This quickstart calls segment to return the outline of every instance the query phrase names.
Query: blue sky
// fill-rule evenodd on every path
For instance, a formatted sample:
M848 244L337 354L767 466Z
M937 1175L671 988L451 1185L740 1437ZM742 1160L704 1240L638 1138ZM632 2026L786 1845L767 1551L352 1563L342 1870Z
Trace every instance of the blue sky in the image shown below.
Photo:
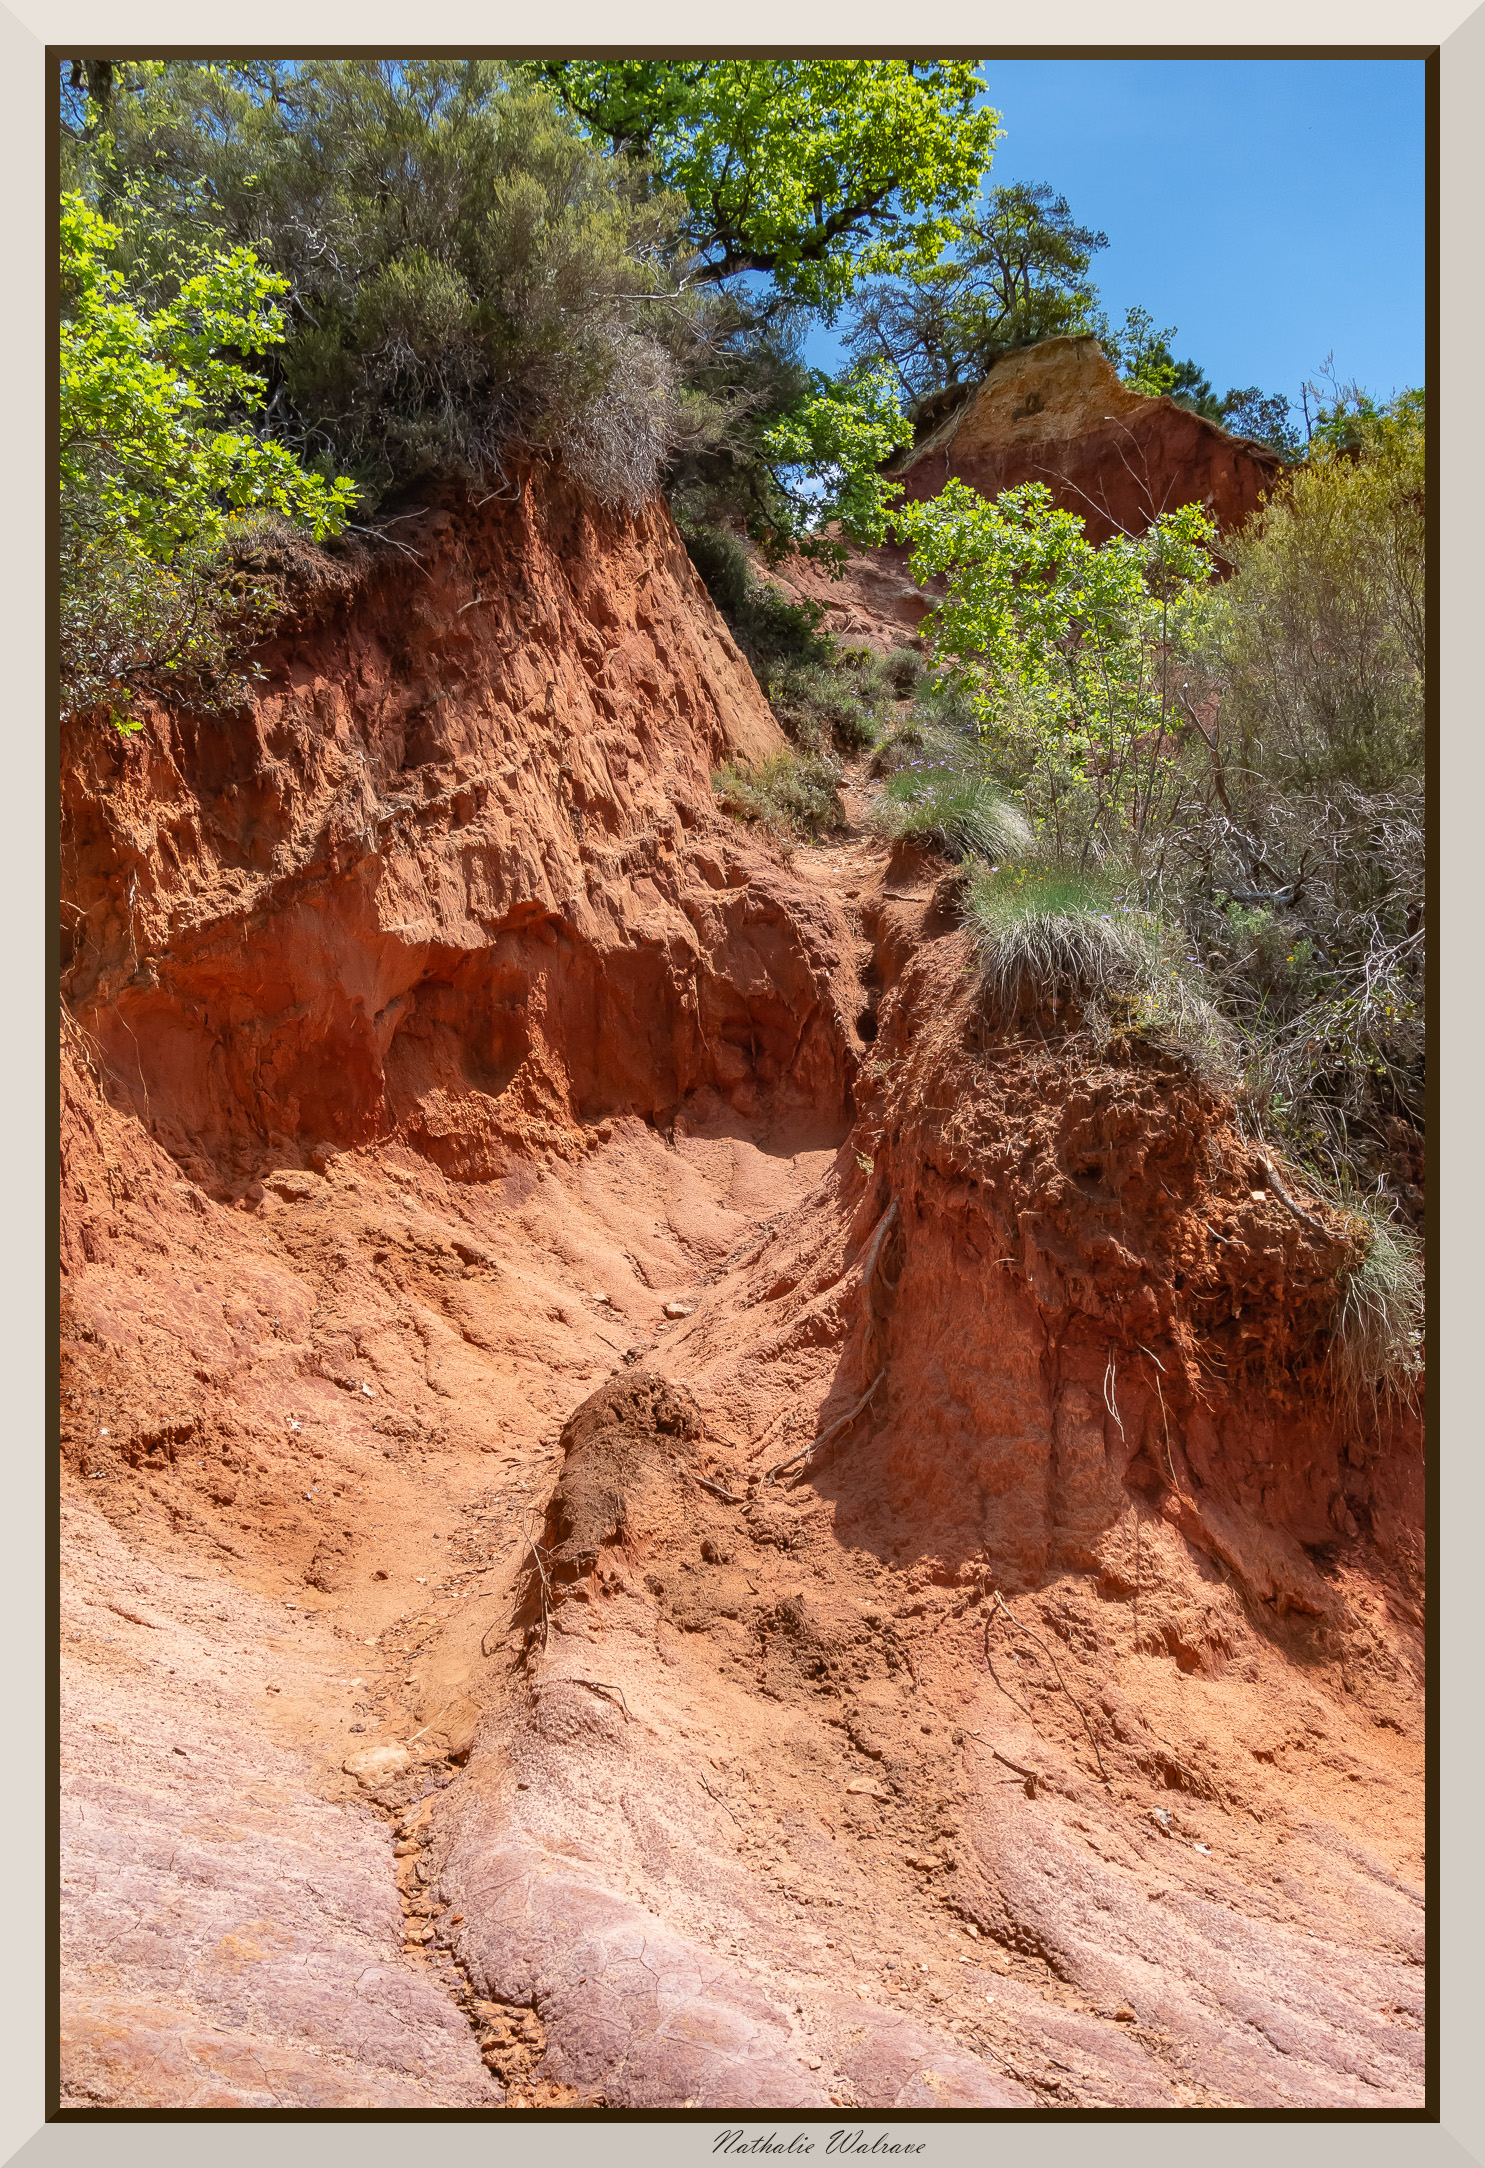
M1149 308L1158 327L1176 324L1175 354L1199 361L1219 392L1253 384L1294 397L1332 351L1342 379L1357 379L1379 397L1422 381L1424 349L1424 158L1422 61L1054 60L987 60L981 69L1004 129L990 183L1047 181L1067 196L1076 219L1109 235L1092 269L1112 321L1134 302ZM808 357L821 367L835 365L836 341L817 333Z

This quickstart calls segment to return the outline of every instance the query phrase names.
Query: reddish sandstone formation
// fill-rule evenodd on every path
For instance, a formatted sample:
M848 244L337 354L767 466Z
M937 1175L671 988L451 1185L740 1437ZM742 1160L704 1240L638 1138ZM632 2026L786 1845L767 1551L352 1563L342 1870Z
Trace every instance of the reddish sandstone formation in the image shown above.
M631 522L602 515L559 486L531 486L517 500L401 523L400 544L277 644L263 693L246 714L208 719L156 712L133 741L78 727L64 771L67 998L114 1083L189 1175L236 1191L287 1158L400 1132L467 1178L504 1173L512 1139L555 1141L609 1113L666 1111L704 1082L743 1102L782 1078L827 1121L843 1113L845 1081L829 1022L832 933L828 910L714 820L708 772L728 754L760 759L784 740L661 508Z
M1101 543L1117 532L1141 533L1159 512L1199 502L1223 530L1242 525L1280 478L1284 463L1268 448L1228 433L1166 397L1149 399L1124 386L1093 337L1051 339L1004 356L982 383L956 398L917 444L885 469L911 500L929 500L952 475L988 497L1032 481L1047 485L1057 506L1083 517L1090 540ZM848 552L844 564L833 572L796 554L764 575L791 600L817 603L827 630L847 643L885 652L913 642L924 617L940 597L913 582L909 551L893 544Z
M72 1008L63 1120L67 2101L120 2106L1408 2106L1420 2099L1420 1459L1412 1426L1347 1428L1328 1401L1325 1341L1344 1246L1282 1208L1214 1089L1145 1049L1100 1062L1042 1018L1015 1040L987 1029L949 883L867 841L776 860L714 810L708 767L776 744L772 722L660 512L631 523L534 483L518 504L447 508L397 529L415 554L328 579L266 660L261 697L230 722L156 714L134 742L78 735L62 778ZM807 1466L796 1455L859 1408Z
M1002 356L986 378L889 469L910 499L927 500L953 475L987 496L1033 481L1048 485L1058 506L1083 516L1090 539L1100 543L1117 531L1140 532L1160 512L1199 502L1223 529L1242 524L1280 477L1283 461L1267 448L1230 434L1167 397L1149 399L1123 385L1094 337L1053 338Z

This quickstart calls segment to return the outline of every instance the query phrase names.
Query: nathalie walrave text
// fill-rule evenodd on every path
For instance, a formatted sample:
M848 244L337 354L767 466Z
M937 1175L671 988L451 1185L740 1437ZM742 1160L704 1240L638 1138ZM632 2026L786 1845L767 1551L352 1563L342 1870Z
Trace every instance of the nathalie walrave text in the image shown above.
M816 2140L800 2131L785 2142L776 2131L750 2138L741 2128L719 2132L713 2143L713 2152L740 2155L808 2155L816 2149ZM926 2141L894 2140L882 2132L869 2140L864 2130L839 2129L831 2133L824 2146L826 2156L868 2154L891 2155L918 2155L926 2149Z

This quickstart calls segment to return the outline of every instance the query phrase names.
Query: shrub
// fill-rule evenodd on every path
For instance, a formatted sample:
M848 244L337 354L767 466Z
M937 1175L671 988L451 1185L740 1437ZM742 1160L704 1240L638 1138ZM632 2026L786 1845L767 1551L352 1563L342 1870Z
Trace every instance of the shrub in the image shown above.
M878 778L891 776L922 760L929 739L924 724L915 711L904 722L889 729L874 747L869 773Z
M1192 794L1169 856L1183 874L1186 923L1247 1043L1251 1093L1264 1117L1312 1166L1375 1171L1386 1161L1391 1124L1421 1125L1424 1111L1424 870L1423 751L1425 622L1424 415L1421 393L1406 394L1382 411L1363 401L1340 447L1325 441L1240 535L1224 543L1233 575L1203 611L1191 660L1195 684L1185 692Z
M838 650L832 638L819 629L825 612L816 602L790 603L771 583L758 577L748 546L726 528L702 524L681 529L689 555L749 663L783 730L804 750L818 755L829 744L847 755L864 751L876 741L886 697L879 659L867 649Z
M778 589L758 577L747 545L735 534L720 525L682 523L681 533L690 559L766 693L770 675L785 669L806 669L830 664L834 652L832 639L818 630L824 615L823 606L810 601L791 605Z
M604 158L517 68L490 60L339 61L118 64L106 116L70 158L95 189L122 181L138 191L150 228L137 253L148 271L194 230L258 252L288 284L286 341L271 372L273 426L299 453L347 468L372 498L436 474L499 480L512 451L560 456L602 501L635 506L653 493L679 424L670 330L649 324L645 298L668 284L662 269L677 204L661 192L648 195L627 163Z
M838 770L822 755L787 750L774 755L756 768L731 764L713 776L713 789L722 808L740 820L765 826L783 841L816 840L845 826L839 795Z
M926 665L921 655L912 649L897 649L882 664L882 675L897 700L908 700L917 692L924 679Z

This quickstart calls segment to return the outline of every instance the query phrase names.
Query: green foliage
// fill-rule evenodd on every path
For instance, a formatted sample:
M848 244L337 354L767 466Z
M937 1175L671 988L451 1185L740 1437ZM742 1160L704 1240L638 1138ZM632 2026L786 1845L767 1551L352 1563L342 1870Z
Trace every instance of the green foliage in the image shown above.
M105 707L126 728L133 694L147 684L220 679L235 642L261 631L272 600L268 589L227 562L226 545L240 539L245 522L271 514L298 523L318 538L341 531L356 496L350 481L307 473L288 450L247 426L265 405L264 380L237 357L261 356L283 340L283 324L275 298L285 286L245 248L220 254L201 243L172 259L173 292L152 304L131 290L112 261L126 234L69 191L61 212L60 446L63 681L66 710Z
M833 663L833 642L818 630L825 613L822 605L811 602L790 604L775 586L759 578L747 546L737 535L722 527L682 525L687 552L768 697L780 671L820 669Z
M675 368L700 304L679 306L666 264L677 205L662 195L641 202L628 167L600 156L517 70L491 61L119 64L105 128L70 155L99 191L127 182L150 212L139 246L145 259L203 224L225 245L252 247L286 280L286 337L272 368L272 418L279 436L305 454L347 467L372 495L440 474L498 481L510 449L556 453L604 502L636 504L654 490L666 455L689 423Z
M912 546L914 579L946 576L949 595L930 620L935 653L950 664L970 693L984 730L1027 792L1028 809L1060 858L1141 855L1163 825L1180 784L1174 653L1209 575L1215 530L1197 505L1160 516L1143 536L1118 536L1098 549L1088 541L1079 515L1056 509L1045 485L1025 485L990 501L953 478L934 499L902 507L896 529Z
M839 770L821 752L783 750L754 768L732 763L713 776L713 790L724 811L747 823L764 825L786 844L801 840L816 840L845 826L839 795Z
M891 454L912 442L912 427L902 413L893 386L884 373L859 368L834 381L819 371L811 372L809 395L765 433L763 444L789 508L767 538L766 553L776 562L792 543L811 556L833 551L838 562L845 558L844 548L821 531L835 521L860 546L873 546L886 540L890 507L901 490L881 477L880 466Z
M790 604L771 583L759 577L745 543L724 528L683 528L688 551L752 669L782 728L805 751L818 753L831 744L848 755L874 743L889 693L878 659L863 650L840 650L820 628L824 608L813 602Z
M722 280L747 272L770 274L778 293L831 315L863 276L931 265L954 234L990 163L1000 124L994 112L973 105L983 86L973 63L897 60L743 60L719 61L573 61L548 63L541 71L589 132L643 165L657 186L677 192L687 205L680 232L701 280Z
M204 260L168 303L146 315L126 293L124 279L105 261L123 235L73 193L63 197L61 220L61 480L64 493L86 494L98 542L166 565L187 545L221 543L233 512L274 511L307 525L319 538L342 529L356 493L349 482L307 474L283 447L230 422L233 415L253 415L264 406L263 380L230 356L262 354L283 341L283 318L271 299L286 287L245 248Z
M1096 292L1087 275L1093 254L1107 245L1106 235L1075 223L1067 200L1044 184L1013 184L992 190L982 209L964 218L954 253L906 278L866 286L853 311L849 348L858 365L890 367L907 399L920 402L938 392L982 379L1001 352L1048 337L1091 329Z
M1127 308L1122 324L1116 329L1100 311L1093 325L1104 352L1126 384L1147 397L1157 397L1175 391L1182 366L1175 363L1168 342L1177 335L1175 325L1156 331L1152 314L1140 305ZM1186 364L1188 386L1205 385L1194 364Z

